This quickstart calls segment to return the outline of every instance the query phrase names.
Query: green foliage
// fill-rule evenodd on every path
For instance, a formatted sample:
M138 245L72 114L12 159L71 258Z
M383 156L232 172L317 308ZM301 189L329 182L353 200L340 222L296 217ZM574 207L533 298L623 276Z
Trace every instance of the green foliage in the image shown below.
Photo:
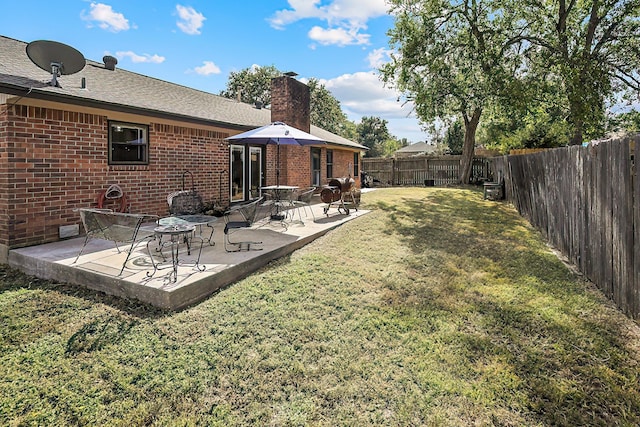
M307 84L310 88L311 100L311 123L328 131L349 139L353 138L353 128L356 125L349 121L346 115L342 110L339 101L328 91L324 85L319 83L317 79L311 78Z
M464 132L462 123L459 120L452 123L446 130L443 142L448 149L448 153L456 155L462 154L462 150L464 142Z
M608 131L613 132L631 132L636 133L640 132L640 111L636 110L633 110L618 114L612 116L609 120L609 127Z
M282 72L277 69L273 64L269 66L257 66L230 73L225 90L220 92L221 96L232 99L236 99L240 93L240 101L245 103L254 104L258 102L265 106L271 104L271 80L282 75Z
M338 135L351 140L355 140L355 124L349 120L341 108L340 103L317 79L311 78L307 84L310 90L310 116L311 124ZM221 96L234 99L240 94L242 102L253 104L259 102L265 106L271 104L271 80L283 74L274 65L261 67L257 66L230 73L226 89L220 92Z
M606 129L605 102L621 94L627 96L640 92L638 73L640 62L640 2L633 0L603 2L595 0L563 2L524 2L513 0L464 0L457 2L391 0L395 24L390 33L390 44L395 50L391 62L381 69L385 81L393 84L415 102L418 115L424 123L458 114L464 117L468 144L472 143L469 125L472 111L485 111L500 105L505 119L492 118L493 124L499 121L507 124L504 135L492 135L492 140L513 139L509 144L555 145L563 136L567 128L559 120L567 121L571 143L578 144L585 138L600 138ZM556 118L516 121L514 115L528 116L542 104L542 110L551 110L557 106L564 110Z
M580 144L584 138L595 138L603 135L605 123L605 101L621 93L638 93L640 86L637 71L640 66L638 34L640 30L640 3L636 0L626 0L606 2L595 0L572 2L534 2L524 3L517 1L506 2L506 6L516 11L521 20L527 23L526 31L518 35L530 43L530 47L526 50L527 64L526 71L537 84L543 84L551 79L557 82L567 108L567 121L571 127L571 144Z
M393 156L396 151L401 148L402 148L401 142L398 140L394 138L390 138L383 142L382 147L382 153L383 157L389 157Z
M436 0L415 1L391 0L391 12L395 19L394 28L390 30L390 45L396 52L389 63L381 68L383 79L405 93L415 104L416 113L423 123L428 123L438 118L446 120L453 116L463 119L465 130L465 140L462 151L463 156L460 178L460 182L469 182L476 130L484 108L502 98L514 97L511 88L518 87L511 82L522 61L521 54L522 40L511 36L521 30L521 24L510 9L501 9L502 3L496 0L465 0L453 3Z
M387 128L387 121L378 117L366 117L366 115L356 127L357 135L357 141L361 144L369 148L364 157L381 157L385 155L385 143L392 138Z
M560 106L553 103L548 111L544 108L546 104L541 103L536 107L532 106L526 111L511 110L507 113L505 108L496 106L487 112L487 118L479 134L478 140L487 148L495 149L506 154L510 149L525 148L550 148L568 145L571 134L571 129L565 118L567 112Z

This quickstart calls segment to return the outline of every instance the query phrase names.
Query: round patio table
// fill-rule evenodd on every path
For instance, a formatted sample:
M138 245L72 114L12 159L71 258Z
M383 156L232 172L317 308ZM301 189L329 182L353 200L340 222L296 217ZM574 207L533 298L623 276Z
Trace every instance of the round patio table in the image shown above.
M180 255L179 250L181 242L186 244L189 255L194 237L200 241L200 245L196 261L193 265L198 271L204 271L206 267L198 265L200 258L204 241L202 237L194 235L195 225L177 224L171 225L162 225L154 228L154 234L159 242L159 246L155 249L161 254L164 260L163 250L167 245L170 249L171 255L171 263L155 263L150 247L151 240L147 244L147 248L154 268L153 272L147 272L147 277L151 277L159 270L167 268L173 269L169 274L169 281L177 282L177 271L180 264Z

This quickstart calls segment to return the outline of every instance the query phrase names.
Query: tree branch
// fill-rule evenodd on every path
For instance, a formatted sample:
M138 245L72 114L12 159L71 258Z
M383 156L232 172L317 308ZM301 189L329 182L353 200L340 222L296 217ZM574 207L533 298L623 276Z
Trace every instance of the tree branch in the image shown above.
M600 18L597 12L598 12L599 0L593 0L591 11L587 27L587 32L585 36L585 41L584 48L583 57L587 58L586 57L591 54L592 47L596 29L600 22Z
M615 68L618 73L613 75L614 78L616 78L628 86L629 88L640 91L640 77L635 76L632 74L627 72L619 67L616 66Z

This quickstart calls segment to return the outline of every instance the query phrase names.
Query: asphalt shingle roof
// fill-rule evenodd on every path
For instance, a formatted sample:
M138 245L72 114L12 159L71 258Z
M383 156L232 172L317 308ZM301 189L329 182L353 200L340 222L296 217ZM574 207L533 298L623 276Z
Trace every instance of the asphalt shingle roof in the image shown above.
M153 114L162 114L190 120L196 120L240 130L247 130L271 123L270 109L257 109L251 105L202 91L124 70L116 66L115 70L107 70L102 62L87 60L84 68L76 74L59 76L58 81L61 87L50 86L51 74L36 66L26 54L27 43L6 37L0 35L0 93L5 88L19 91L24 90L24 94L43 97L50 96L75 102L82 101L114 109L120 108L141 110ZM310 133L331 143L358 149L366 148L361 145L312 125ZM83 78L87 87L82 88Z
M424 142L417 142L401 148L396 151L396 153L412 154L421 153L435 153L437 146Z

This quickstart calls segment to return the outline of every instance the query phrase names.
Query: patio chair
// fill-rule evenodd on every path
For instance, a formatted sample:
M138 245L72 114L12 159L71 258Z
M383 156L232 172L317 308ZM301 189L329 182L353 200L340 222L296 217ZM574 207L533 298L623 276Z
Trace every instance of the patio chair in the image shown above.
M246 248L246 250L262 250L262 248L252 248L252 245L263 244L259 241L232 241L230 237L233 233L241 229L245 229L250 228L256 219L259 208L263 200L263 196L248 203L234 206L224 213L225 226L224 231L224 244L226 252L234 252L241 251ZM240 215L240 219L236 218ZM236 217L235 219L231 217Z
M137 245L146 240L154 237L153 231L141 230L141 225L146 221L158 220L156 216L115 212L109 210L103 209L80 208L78 209L86 234L83 245L73 263L77 263L78 259L82 254L89 240L94 238L112 241L115 245L116 249L120 253L119 243L130 244L124 261L118 276L122 274L131 254Z
M302 221L300 210L304 210L305 214L305 217L308 217L307 212L307 208L311 213L315 223L315 216L311 207L311 201L317 187L310 187L303 190L297 194L297 198L292 198L291 203L297 211L301 223Z

